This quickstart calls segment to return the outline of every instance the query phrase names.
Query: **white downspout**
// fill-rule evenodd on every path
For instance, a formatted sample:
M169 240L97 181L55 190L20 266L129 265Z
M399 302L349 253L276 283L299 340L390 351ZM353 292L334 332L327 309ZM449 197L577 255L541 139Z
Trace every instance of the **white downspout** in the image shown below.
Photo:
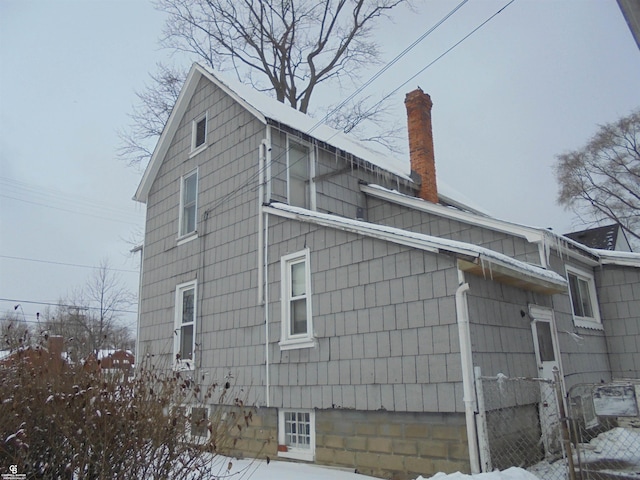
M477 438L475 418L475 407L474 376L472 357L472 352L469 322L467 299L466 294L470 287L465 281L464 273L458 269L459 286L456 291L455 297L456 307L456 312L459 336L461 361L463 386L463 400L465 408L466 425L471 473L474 474L480 473L480 464L476 438Z
M259 158L258 171L259 175L258 180L258 280L258 304L264 305L264 285L262 281L264 276L263 271L263 256L264 252L263 248L264 242L264 217L263 213L264 191L264 169L266 145L266 141L264 138L259 145Z
M262 264L262 276L258 282L263 285L263 295L261 299L264 308L265 328L265 384L266 407L270 407L270 373L269 364L270 360L269 353L269 312L268 289L268 214L264 212L263 206L265 202L270 202L271 196L271 153L272 149L271 142L271 128L267 124L266 131L266 138L262 143L264 150L264 163L260 168L260 185L262 190L264 182L266 185L266 200L261 190L259 211L262 224L261 230L263 243Z
M138 294L137 317L135 349L134 367L139 364L135 359L137 358L138 361L143 358L140 351L140 335L141 313L142 290L143 274L144 247L143 243L130 250L131 253L135 253L140 252L140 261L138 285ZM143 241L144 243L144 236L143 237Z

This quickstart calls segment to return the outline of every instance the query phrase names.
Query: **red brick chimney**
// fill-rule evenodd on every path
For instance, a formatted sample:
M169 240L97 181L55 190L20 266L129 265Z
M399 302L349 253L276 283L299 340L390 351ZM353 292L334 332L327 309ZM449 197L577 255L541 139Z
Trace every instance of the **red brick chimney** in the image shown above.
M411 170L419 175L421 182L418 197L433 203L438 203L438 199L433 141L431 114L432 102L429 96L419 88L406 95L405 102L407 113Z

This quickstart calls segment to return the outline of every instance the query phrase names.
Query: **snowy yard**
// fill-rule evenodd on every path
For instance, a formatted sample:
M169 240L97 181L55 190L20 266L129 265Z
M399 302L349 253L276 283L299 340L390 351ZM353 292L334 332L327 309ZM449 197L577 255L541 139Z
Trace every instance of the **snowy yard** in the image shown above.
M342 469L323 467L315 465L273 461L268 464L264 461L232 460L231 470L227 470L229 465L227 460L220 459L219 472L222 477L227 471L227 477L235 479L268 480L298 480L302 478L306 480L381 480L377 478L355 473ZM417 480L427 480L427 478L443 480L540 480L536 476L522 469L514 467L502 472L496 472L473 475L467 475L459 473L449 474L439 473L432 477L418 477Z

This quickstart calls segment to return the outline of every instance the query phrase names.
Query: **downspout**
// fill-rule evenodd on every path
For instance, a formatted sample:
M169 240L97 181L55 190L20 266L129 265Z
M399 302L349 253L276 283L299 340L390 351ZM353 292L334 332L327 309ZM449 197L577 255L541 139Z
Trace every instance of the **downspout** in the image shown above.
M137 319L136 334L135 351L135 355L139 360L142 358L140 350L140 335L141 313L142 289L143 273L144 247L144 243L133 248L130 252L136 254L134 253L140 252L139 282L138 289L138 298ZM134 365L138 362L134 361Z
M266 408L270 407L270 383L269 328L268 276L268 214L263 211L263 204L270 202L271 192L271 179L270 174L271 168L271 128L267 124L266 131L266 139L262 141L261 145L263 149L261 159L263 163L260 167L260 195L259 210L263 247L263 251L261 255L261 261L262 275L258 281L262 286L262 294L261 301L264 309L265 329L265 398ZM264 196L264 186L266 183L266 200Z
M459 286L455 292L456 312L459 336L461 361L463 386L463 400L465 408L466 426L471 473L474 474L480 473L480 465L477 444L477 436L475 418L475 408L474 375L472 357L472 351L467 300L466 292L471 288L465 281L464 273L458 268L458 274Z

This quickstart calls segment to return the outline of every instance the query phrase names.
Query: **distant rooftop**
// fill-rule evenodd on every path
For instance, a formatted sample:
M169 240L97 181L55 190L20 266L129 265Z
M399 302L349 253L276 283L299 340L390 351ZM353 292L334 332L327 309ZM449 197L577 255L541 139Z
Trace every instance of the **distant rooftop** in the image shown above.
M620 241L622 239L622 245L626 245L626 239L618 237L622 236L620 225L616 224L610 224L612 225L603 226L565 234L565 236L591 248L603 250L614 250L619 249Z

